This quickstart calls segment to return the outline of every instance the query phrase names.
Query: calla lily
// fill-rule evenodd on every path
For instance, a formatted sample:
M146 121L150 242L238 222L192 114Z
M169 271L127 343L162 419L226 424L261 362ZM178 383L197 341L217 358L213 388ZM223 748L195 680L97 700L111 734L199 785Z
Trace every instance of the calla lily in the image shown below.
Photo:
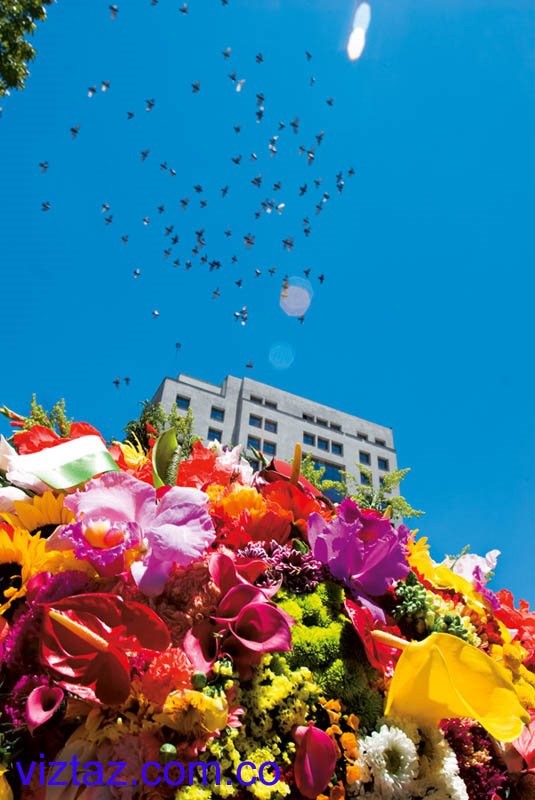
M299 726L293 730L293 737L298 745L294 765L294 774L297 787L302 795L313 800L325 789L332 777L335 769L337 755L334 743L326 733L312 724L305 726Z
M165 624L153 611L141 604L124 600L116 595L102 593L98 594L83 594L65 598L45 606L41 638L41 655L44 662L61 680L61 686L84 698L92 697L107 705L120 704L126 700L130 691L130 670L127 653L134 653L142 649L162 651L166 649L170 642L169 632Z
M52 687L44 685L35 688L27 698L26 713L28 728L32 734L35 729L49 720L53 716L60 706L64 696L63 690L59 687Z

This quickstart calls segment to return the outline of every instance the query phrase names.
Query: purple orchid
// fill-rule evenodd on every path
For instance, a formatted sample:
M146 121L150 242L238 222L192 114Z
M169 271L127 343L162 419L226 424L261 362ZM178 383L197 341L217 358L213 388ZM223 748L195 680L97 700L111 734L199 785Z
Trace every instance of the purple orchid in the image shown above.
M156 491L153 487L125 473L111 472L87 483L84 491L79 491L65 498L65 505L77 516L74 522L60 527L47 542L48 549L73 549L77 558L88 560L99 574L106 576L117 575L125 571L131 563L131 572L139 588L147 595L155 595L161 592L173 565L186 566L201 555L216 537L208 509L208 496L199 490L173 486L158 502Z
M405 547L409 530L402 525L397 531L389 520L380 517L378 513L372 515L367 511L362 511L354 501L347 499L339 505L337 517L329 523L318 513L311 514L308 520L308 539L315 558L327 566L332 576L343 581L352 589L353 594L377 616L383 616L379 608L371 598L384 594L393 582L406 577L409 571Z

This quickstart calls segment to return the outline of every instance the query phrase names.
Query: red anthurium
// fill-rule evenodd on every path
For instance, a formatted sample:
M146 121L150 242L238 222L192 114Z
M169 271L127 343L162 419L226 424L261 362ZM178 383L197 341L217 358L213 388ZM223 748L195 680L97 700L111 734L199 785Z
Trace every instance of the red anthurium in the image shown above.
M269 483L280 480L285 480L289 481L292 476L292 464L278 459L273 459L261 472L259 477ZM300 474L298 481L298 485L303 489L315 497L322 496L317 488Z
M377 640L371 635L373 630L382 630L402 638L401 632L396 625L386 626L374 618L370 610L362 606L350 599L346 599L345 604L346 611L365 649L367 658L373 667L388 677L392 676L396 663L401 653L398 649L388 646Z
M169 632L165 624L153 611L141 604L124 600L117 595L101 593L72 596L46 605L41 635L41 655L44 662L61 678L61 685L76 694L87 697L89 688L99 701L108 705L120 704L127 699L130 689L130 669L127 655L143 649L156 650L165 650L170 642Z
M299 726L294 729L293 736L297 744L297 750L294 765L294 772L297 788L304 797L314 800L327 786L333 775L336 764L336 748L330 737L323 731L311 723L307 726Z
M80 437L90 435L98 436L103 442L104 440L99 431L87 423L81 422L73 422L70 428L69 436L64 438L61 437L51 429L45 426L37 425L32 426L29 430L19 432L14 435L13 439L16 450L21 455L39 452L44 449L49 448Z

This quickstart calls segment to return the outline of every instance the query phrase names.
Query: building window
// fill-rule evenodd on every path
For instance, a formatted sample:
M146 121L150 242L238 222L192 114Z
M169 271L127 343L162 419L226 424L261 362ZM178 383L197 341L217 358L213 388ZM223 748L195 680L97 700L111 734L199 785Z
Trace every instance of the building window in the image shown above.
M323 438L319 437L318 438L318 449L320 449L324 451L328 451L329 449L329 441Z
M369 476L363 473L361 473L360 478L360 483L365 486L371 486L371 481Z
M341 425L333 423L330 423L330 428L334 431L341 432Z
M211 410L211 418L214 420L222 422L224 421L224 417L225 413L223 409L216 407L212 407Z
M276 453L276 445L275 443L264 440L264 453L268 454L269 455L275 455Z
M266 419L264 423L264 427L266 431L277 434L277 422L276 422L272 420L268 420Z
M303 420L308 421L306 422L314 423L314 417L311 415L304 413L302 415Z
M190 407L190 398L180 395L176 394L176 404L178 408L186 410Z
M333 454L342 456L343 454L343 445L339 443L333 442L331 444L331 451Z
M277 403L272 401L265 400L265 404L264 402L265 407L270 409L275 410L277 409Z
M382 439L376 438L375 437L375 442L378 446L385 447L386 445L386 441Z
M357 439L361 441L368 441L368 435L364 433L361 432L357 432Z
M314 465L315 469L324 469L323 480L330 480L339 482L343 482L342 470L345 468L327 463L317 459L314 459ZM324 493L334 502L339 502L343 499L341 495L333 489L329 489Z
M312 434L305 432L304 431L303 438L304 445L315 446L315 436Z
M328 425L327 420L320 418L316 418L316 424L321 426L323 427L327 427Z
M255 472L258 472L260 468L260 463L258 460L254 459L250 461L250 464L252 468Z
M386 471L388 471L389 467L389 464L388 459L382 457L378 457L378 465L379 469Z
M359 454L359 459L361 464L366 465L370 465L371 461L370 456L370 454L366 452L360 451Z
M262 404L262 399L260 396L252 395L250 397L251 402L258 404Z
M218 430L209 427L208 431L208 435L207 437L209 441L217 441L221 442L222 434L222 432Z
M260 450L261 443L259 438L252 436L248 436L247 444L248 446L253 448L256 450Z
M251 414L249 417L249 425L256 428L261 428L262 426L262 418L259 417Z

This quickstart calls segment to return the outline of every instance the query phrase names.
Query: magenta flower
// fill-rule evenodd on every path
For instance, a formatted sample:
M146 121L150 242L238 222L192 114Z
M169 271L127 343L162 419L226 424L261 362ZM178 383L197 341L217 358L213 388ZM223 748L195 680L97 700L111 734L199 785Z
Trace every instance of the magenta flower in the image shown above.
M353 594L376 615L383 616L378 607L371 598L384 594L393 582L405 577L409 571L405 547L409 531L402 525L397 531L389 520L362 511L353 500L347 499L340 504L336 518L329 523L318 513L311 514L308 520L308 539L315 558L327 566L333 576L345 582L352 590Z
M28 728L32 734L35 729L49 720L53 716L60 706L64 697L64 692L59 686L53 686L42 685L33 689L27 698L26 709L27 724Z
M326 788L334 773L337 758L335 745L329 736L311 723L307 726L299 726L294 729L293 736L297 744L297 750L294 765L294 774L297 787L300 793L306 798L313 800Z
M217 658L225 654L232 658L243 680L250 676L252 666L259 662L263 653L291 650L291 625L295 622L289 615L270 601L270 597L277 591L279 587L258 588L251 583L266 567L260 560L240 558L235 560L226 554L216 553L210 557L209 568L212 579L222 594L216 610L210 620L205 620L193 626L184 639L184 650L196 668L207 673Z
M49 539L47 545L51 549L73 549L77 558L86 560L103 576L118 575L126 570L129 562L128 555L136 559L131 566L131 572L141 591L148 595L160 594L174 563L186 566L202 554L215 538L215 532L208 511L208 496L199 490L180 487L171 488L158 502L155 488L125 473L111 472L87 483L84 491L79 491L65 499L65 505L77 515L75 522L60 527Z

